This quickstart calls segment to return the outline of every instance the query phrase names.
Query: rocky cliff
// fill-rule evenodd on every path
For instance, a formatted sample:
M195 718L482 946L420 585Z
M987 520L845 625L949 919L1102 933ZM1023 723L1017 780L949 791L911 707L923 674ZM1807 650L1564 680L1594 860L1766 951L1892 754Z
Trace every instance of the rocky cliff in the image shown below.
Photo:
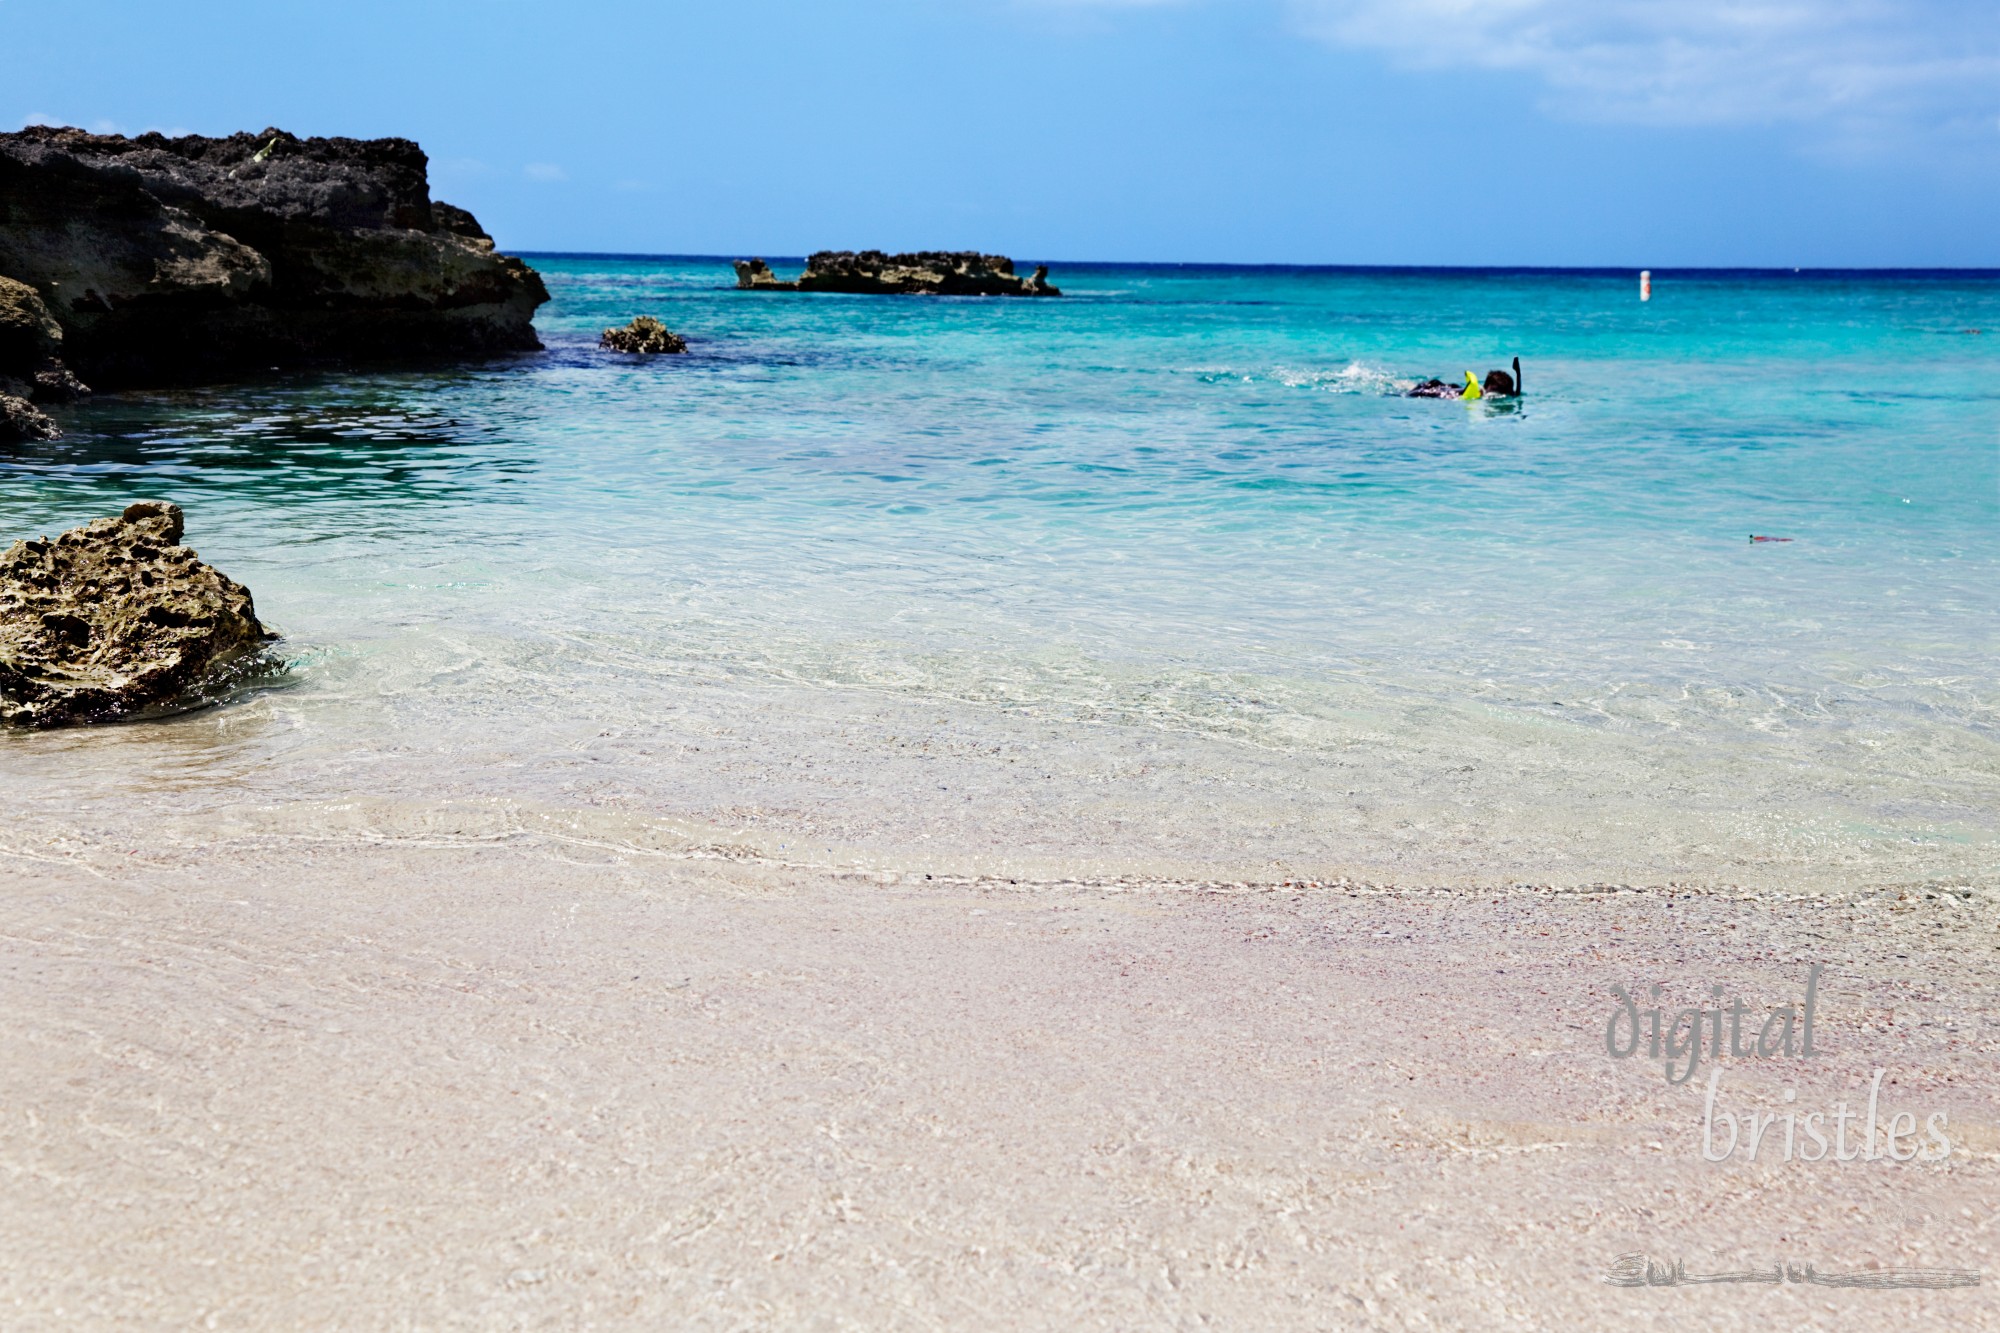
M1018 277L1009 257L971 252L920 252L891 255L878 251L848 252L822 251L809 256L805 272L796 281L780 281L762 259L735 262L739 289L786 290L878 294L1059 296L1060 290L1048 284L1046 266L1038 266L1031 278Z
M531 317L548 296L538 275L518 259L498 254L471 214L429 198L425 153L411 140L302 139L275 129L223 138L95 135L76 130L33 127L0 137L0 275L31 287L60 329L60 359L95 387L194 381L275 366L476 355L537 348ZM0 361L0 377L28 381L38 367Z

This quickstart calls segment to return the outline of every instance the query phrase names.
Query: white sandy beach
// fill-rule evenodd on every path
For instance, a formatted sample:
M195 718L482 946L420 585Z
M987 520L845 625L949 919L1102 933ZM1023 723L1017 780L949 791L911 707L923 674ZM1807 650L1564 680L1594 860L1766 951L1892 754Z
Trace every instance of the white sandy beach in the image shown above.
M0 966L0 1319L7 1327L698 1328L2000 1328L1990 1283L2000 1232L1993 904L1982 896L1455 892L842 874L715 852L649 853L578 837L237 839L163 853L100 833L7 848L0 869L8 921ZM1827 964L1815 1065L1730 1065L1727 1087L1768 1104L1783 1081L1807 1103L1860 1098L1879 1064L1898 1103L1950 1114L1950 1163L1702 1162L1697 1087L1668 1088L1658 1064L1605 1055L1610 982L1658 978L1771 1000L1794 997L1811 961ZM1699 1271L1792 1265L1985 1268L1990 1285L1956 1290L1851 1290L1796 1283L1619 1289L1602 1280L1618 1256L1637 1251Z
M684 1330L708 1333L2000 1333L2000 3L1577 4L1554 0L992 0L981 4L0 4L0 1067L0 1332Z

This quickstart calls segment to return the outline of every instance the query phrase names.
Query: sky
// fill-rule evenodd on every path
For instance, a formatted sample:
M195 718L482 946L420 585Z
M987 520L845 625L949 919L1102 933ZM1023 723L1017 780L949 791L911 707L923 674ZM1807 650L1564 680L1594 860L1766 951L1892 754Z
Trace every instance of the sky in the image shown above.
M0 0L0 129L41 121L118 132L224 133L275 125L301 135L410 136L429 152L434 195L473 210L505 249L783 256L824 248L976 248L1029 260L1451 265L2000 267L2000 3L1995 0L821 0L293 3L195 0Z

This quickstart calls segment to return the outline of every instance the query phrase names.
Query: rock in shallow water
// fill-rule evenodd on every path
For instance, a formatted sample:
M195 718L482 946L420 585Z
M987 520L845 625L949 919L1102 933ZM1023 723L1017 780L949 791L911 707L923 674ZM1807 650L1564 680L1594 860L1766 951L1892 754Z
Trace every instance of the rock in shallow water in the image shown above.
M179 544L183 531L182 511L176 505L149 501L130 505L120 517L100 519L56 538L17 542L0 556L0 722L43 728L113 720L180 699L218 668L261 647L270 637L256 618L250 591L199 560L194 551Z
M686 353L687 345L684 339L666 328L662 321L650 316L638 316L623 328L606 328L598 341L601 347L620 352L651 355Z
M21 397L0 393L0 444L11 443L27 440L53 440L61 437L61 432L52 419Z

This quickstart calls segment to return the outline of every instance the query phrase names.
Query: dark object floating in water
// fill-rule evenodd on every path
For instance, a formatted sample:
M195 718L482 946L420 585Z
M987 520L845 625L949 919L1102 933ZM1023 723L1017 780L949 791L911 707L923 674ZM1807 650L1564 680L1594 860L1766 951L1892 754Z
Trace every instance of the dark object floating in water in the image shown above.
M622 328L606 328L600 336L599 346L613 351L645 355L678 354L687 352L687 342L680 336L667 329L663 322L654 317L641 315Z
M1029 278L1018 276L1009 257L968 252L917 252L892 255L873 250L860 252L821 251L809 256L804 273L794 281L781 281L762 258L735 261L739 289L872 294L1060 296L1060 290L1048 283L1047 265L1038 266Z
M533 311L549 298L540 277L521 260L500 254L469 212L431 200L424 151L410 139L305 138L274 129L224 138L96 135L73 129L33 126L0 136L0 274L31 287L58 326L63 359L99 388L209 380L276 367L349 362L397 363L537 349ZM0 375L23 378L19 358Z
M1788 537L1781 537L1752 534L1749 539L1751 543L1784 542L1791 542L1796 539Z
M271 638L256 617L251 594L179 544L183 531L183 513L177 505L146 500L129 506L120 517L99 519L56 538L19 541L0 555L0 721L38 728L117 720L182 698L223 666L258 649Z
M1490 370L1482 383L1468 370L1462 387L1434 378L1428 379L1414 386L1405 395L1411 397L1445 399L1468 399L1517 397L1523 393L1520 360L1516 356L1512 361L1512 374L1504 370Z

